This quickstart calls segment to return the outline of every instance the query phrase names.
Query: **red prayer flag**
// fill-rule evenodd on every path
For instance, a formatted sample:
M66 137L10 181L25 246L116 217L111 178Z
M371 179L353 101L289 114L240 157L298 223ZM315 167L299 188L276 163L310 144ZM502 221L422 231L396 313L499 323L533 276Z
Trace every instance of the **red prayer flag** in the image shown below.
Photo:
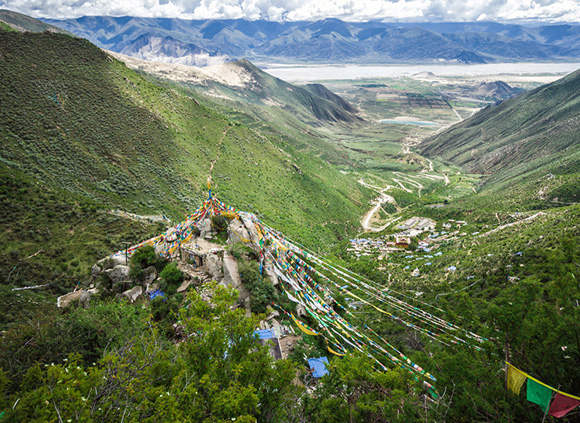
M553 401L549 410L549 415L559 418L563 417L569 412L580 405L580 400L569 397L558 392L555 397Z

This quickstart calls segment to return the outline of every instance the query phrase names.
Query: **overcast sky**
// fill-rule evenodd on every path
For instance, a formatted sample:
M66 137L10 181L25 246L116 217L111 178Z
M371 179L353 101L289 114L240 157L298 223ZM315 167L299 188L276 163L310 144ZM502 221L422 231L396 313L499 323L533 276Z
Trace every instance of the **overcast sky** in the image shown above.
M70 18L88 15L160 17L177 17L185 19L238 18L276 20L314 20L334 17L349 21L359 21L374 20L415 22L466 21L488 20L502 21L580 22L580 0L400 0L0 0L0 9L5 8L35 17Z

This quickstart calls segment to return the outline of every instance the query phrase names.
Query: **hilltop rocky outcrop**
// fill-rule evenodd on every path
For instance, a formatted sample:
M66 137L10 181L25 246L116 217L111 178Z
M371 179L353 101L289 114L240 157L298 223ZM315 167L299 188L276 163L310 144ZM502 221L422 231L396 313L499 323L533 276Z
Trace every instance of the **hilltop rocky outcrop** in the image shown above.
M184 292L192 285L202 285L207 282L214 281L219 285L235 288L239 293L239 303L250 313L249 298L250 294L241 281L237 260L224 244L216 241L216 230L210 218L206 218L199 223L200 232L171 255L171 260L176 262L178 268L183 274L183 283L177 288L177 292ZM129 260L123 251L102 259L93 266L91 276L86 288L77 289L56 299L58 307L67 307L75 303L88 308L91 296L104 291L122 292L116 296L134 302L159 290L159 281L160 275L155 266L149 266L144 269L140 278L134 277ZM255 247L257 245L254 241L258 235L247 229L239 218L233 218L227 226L227 246L240 243ZM278 285L278 278L270 266L265 266L265 274L273 285ZM157 255L162 255L166 244L161 243L154 248ZM165 239L171 239L175 232L175 228L169 228L164 235Z
M495 81L493 82L489 82L483 83L476 87L473 93L478 96L494 98L499 99L507 98L513 96L523 90L516 88L512 87L508 84L502 81Z

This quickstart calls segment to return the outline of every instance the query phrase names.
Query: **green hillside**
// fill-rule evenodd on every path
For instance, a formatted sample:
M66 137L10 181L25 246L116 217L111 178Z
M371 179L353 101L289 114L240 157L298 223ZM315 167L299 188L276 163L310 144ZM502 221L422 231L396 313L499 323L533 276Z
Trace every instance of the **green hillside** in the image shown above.
M53 25L47 24L41 21L19 13L4 9L0 9L0 28L8 30L12 30L32 32L42 32L46 31L62 33L74 36L71 32L65 30Z
M201 105L201 98L192 92L153 84L85 40L53 33L31 34L0 32L0 104L0 164L7 175L17 172L28 185L38 187L43 193L52 192L62 208L69 208L69 197L98 209L120 209L139 214L165 214L176 221L199 205L207 194L206 182L213 162L212 187L222 200L247 210L259 211L262 219L309 244L329 244L359 229L359 221L371 193L330 166L326 161L302 151L299 144L277 136L266 136ZM29 246L17 238L13 243L2 243L4 254L14 245L26 256L57 240L44 240ZM22 210L37 201L36 194L13 194L14 210ZM1 231L15 233L17 218L9 215ZM68 224L57 206L50 218ZM99 256L123 247L117 244L99 249ZM33 219L27 232L41 231ZM83 263L85 267L95 259L95 253ZM5 278L10 270L7 266L2 272ZM36 213L44 213L37 204Z
M416 236L429 244L428 250L411 249L380 258L376 248L367 256L356 257L348 241L336 248L334 261L402 295L420 308L429 304L447 312L447 316L490 340L483 354L443 347L434 341L416 342L413 330L391 329L388 339L401 343L406 354L419 360L430 356L433 369L439 371L438 389L447 393L447 402L443 401L436 410L444 410L440 415L435 411L426 421L511 421L516 422L541 421L545 414L537 405L526 401L525 386L519 396L506 390L505 359L546 383L574 395L580 391L578 328L580 288L578 282L580 205L570 206L536 212L498 214L498 220L482 220L482 213L463 204L464 210L454 209L452 215L445 208L414 210L420 216L429 216L437 222L435 229ZM370 307L357 304L357 312L371 323L386 319ZM385 241L389 237L382 234L365 234L366 239ZM570 413L568 422L576 422L578 415ZM400 231L396 228L388 228L390 233ZM548 416L545 421L560 421Z
M332 93L320 85L314 88L297 86L284 81L265 72L247 60L243 59L238 61L223 64L216 67L217 78L211 71L209 75L192 68L189 78L183 78L183 84L203 94L207 94L219 101L224 98L234 101L266 108L278 108L283 110L300 121L315 127L330 123L356 123L364 121L356 113L354 108L340 97ZM160 71L145 62L138 67L148 72L156 73L163 77L166 70ZM228 74L235 82L226 77L219 77Z
M521 197L523 190L527 200L574 202L578 199L578 173L580 169L580 126L577 119L580 109L580 73L578 71L562 79L506 101L497 106L489 106L472 117L425 141L419 148L419 153L459 165L469 172L490 175L483 188L489 190L501 190L518 185L517 189L512 194Z
M120 60L131 68L136 70L153 83L175 88L179 87L189 92L200 94L197 98L200 104L225 116L230 120L241 123L271 138L277 139L284 146L290 146L294 149L336 165L353 165L355 161L351 156L350 152L343 144L344 132L360 132L369 127L369 122L362 119L356 109L343 99L319 84L303 87L290 84L265 72L246 60L231 62L211 68L202 69L154 63L119 55Z

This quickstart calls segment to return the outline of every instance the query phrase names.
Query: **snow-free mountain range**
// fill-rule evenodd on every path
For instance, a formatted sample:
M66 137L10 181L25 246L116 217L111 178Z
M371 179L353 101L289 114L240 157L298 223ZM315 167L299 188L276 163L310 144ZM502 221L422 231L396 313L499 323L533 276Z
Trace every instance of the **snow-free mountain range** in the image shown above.
M549 60L574 60L580 57L580 25L550 25L531 27L521 25L484 22L460 23L416 23L346 22L335 18L312 22L273 22L261 20L249 21L244 19L194 20L159 18L91 16L65 20L43 19L48 23L67 30L89 40L102 48L144 59L200 66L244 58L260 62L286 62L299 61L375 63L402 62L442 62L483 63Z

